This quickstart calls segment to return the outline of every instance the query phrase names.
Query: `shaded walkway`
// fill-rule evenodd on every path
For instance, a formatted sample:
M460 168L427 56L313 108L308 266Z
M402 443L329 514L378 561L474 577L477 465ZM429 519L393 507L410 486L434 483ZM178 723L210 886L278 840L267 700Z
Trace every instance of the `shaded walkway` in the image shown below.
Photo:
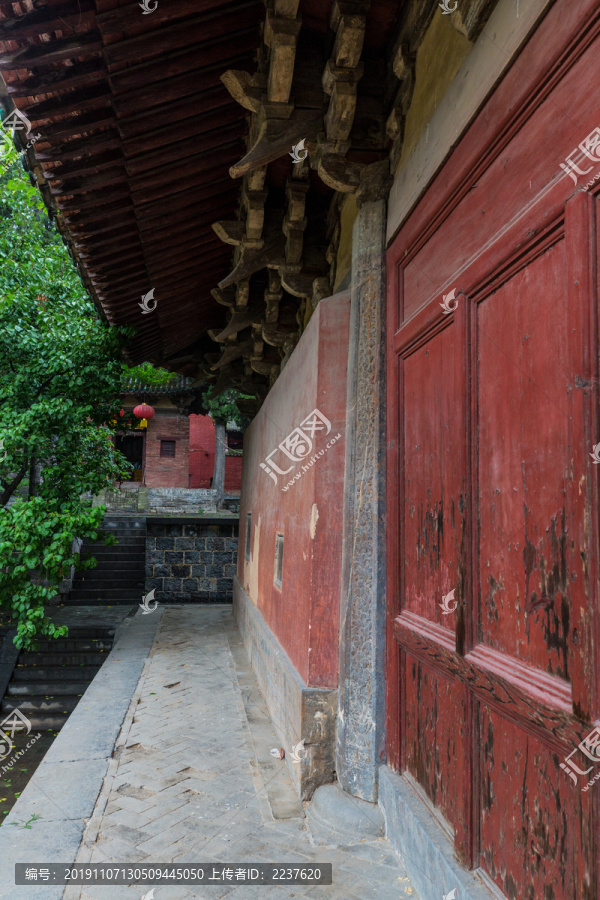
M405 875L386 841L364 842L344 850L313 846L286 764L268 753L278 743L228 607L166 608L149 660L139 682L121 738L124 745L112 776L105 781L95 818L86 832L80 857L81 861L188 861L198 860L311 863L316 861L333 863L334 887L222 887L156 887L156 898L223 897L230 893L238 900L274 894L278 898L319 896L353 898L414 896ZM87 888L67 890L65 899L139 896L140 888Z

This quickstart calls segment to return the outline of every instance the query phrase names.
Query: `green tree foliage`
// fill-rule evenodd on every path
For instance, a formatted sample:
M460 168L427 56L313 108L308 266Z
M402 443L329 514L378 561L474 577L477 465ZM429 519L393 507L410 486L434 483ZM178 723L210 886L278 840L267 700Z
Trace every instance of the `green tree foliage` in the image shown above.
M235 400L242 398L246 398L249 396L230 388L215 396L211 396L211 390L205 392L202 396L203 405L207 409L209 414L215 423L226 425L231 421L235 422L238 429L243 432L247 427L250 421L247 417L243 416L237 406Z
M106 325L86 293L74 265L43 204L38 190L32 187L14 151L0 160L0 442L0 606L11 609L18 623L17 646L28 647L35 636L64 634L45 614L45 606L71 567L93 567L95 560L83 561L73 549L73 538L97 538L97 529L105 510L80 500L84 493L95 494L116 480L129 463L112 448L111 436L118 420L122 428L125 419L119 417L122 372L121 349L129 334ZM42 467L41 479L31 478L38 465ZM32 490L29 498L25 489L29 480Z

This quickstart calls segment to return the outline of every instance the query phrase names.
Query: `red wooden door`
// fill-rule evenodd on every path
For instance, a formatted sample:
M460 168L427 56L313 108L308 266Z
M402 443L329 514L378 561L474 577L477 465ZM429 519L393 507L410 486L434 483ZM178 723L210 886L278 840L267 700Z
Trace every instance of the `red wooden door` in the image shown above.
M599 200L566 175L559 165L600 123L599 105L575 85L599 83L598 5L557 3L532 39L526 55L509 72L393 243L389 253L388 352L389 532L388 751L390 763L407 776L453 839L458 857L508 897L598 900L598 790L583 791L587 778L570 778L561 765L572 751L580 771L600 767L577 749L599 717L598 472L590 453L600 440L598 409L598 326ZM582 29L592 21L591 37L582 50ZM553 90L541 91L551 71Z

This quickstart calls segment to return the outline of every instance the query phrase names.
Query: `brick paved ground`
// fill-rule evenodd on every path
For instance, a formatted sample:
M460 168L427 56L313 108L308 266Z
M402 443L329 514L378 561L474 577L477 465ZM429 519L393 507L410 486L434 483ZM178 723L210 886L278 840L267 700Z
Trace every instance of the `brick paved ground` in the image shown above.
M189 897L238 900L272 897L277 900L326 897L336 900L417 898L399 860L386 840L357 841L347 846L317 846L308 828L285 762L270 757L269 749L279 745L232 617L230 606L166 608L150 655L146 663L117 744L117 749L78 854L79 862L285 862L309 865L315 862L332 862L334 886L155 886L153 900L182 900ZM152 887L98 887L66 888L63 900L112 900L144 897Z

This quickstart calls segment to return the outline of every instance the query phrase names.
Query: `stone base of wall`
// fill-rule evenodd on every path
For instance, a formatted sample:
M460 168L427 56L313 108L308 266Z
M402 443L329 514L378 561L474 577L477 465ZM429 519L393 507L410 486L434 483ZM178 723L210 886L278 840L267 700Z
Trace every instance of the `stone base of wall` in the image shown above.
M296 670L285 652L236 578L234 582L234 615L254 672L281 742L294 783L301 799L309 800L320 785L333 782L335 775L335 731L337 711L337 691L308 687ZM291 758L292 750L303 738L305 742L306 757L298 763Z
M237 565L238 519L219 517L199 519L168 517L148 517L146 521L146 591L155 590L155 599L162 603L200 602L227 603L232 601L233 581Z
M379 766L379 805L383 812L386 825L386 835L391 844L402 856L408 875L418 895L422 898L444 897L455 888L461 900L492 900L492 894L476 874L462 867L455 858L453 845L440 826L405 778L398 775L386 766Z

